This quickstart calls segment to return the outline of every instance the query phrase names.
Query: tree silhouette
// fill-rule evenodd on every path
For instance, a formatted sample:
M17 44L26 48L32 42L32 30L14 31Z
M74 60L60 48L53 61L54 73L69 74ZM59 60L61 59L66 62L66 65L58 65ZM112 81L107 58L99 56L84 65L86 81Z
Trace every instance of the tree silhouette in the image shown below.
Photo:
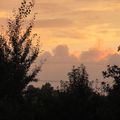
M108 91L110 95L113 91L114 92L117 94L120 94L120 68L116 65L110 66L112 65L108 65L107 68L107 70L105 71L103 71L103 76L106 78L111 78L113 81L113 85L111 89L109 86Z
M27 3L26 0L22 0L24 1L22 2L21 3L20 9L19 7L18 10L14 12L13 17L14 18L9 19L8 22L7 30L5 35L1 34L0 37L0 78L1 76L0 83L0 91L2 91L1 94L6 95L14 96L18 95L22 95L24 90L29 83L37 80L36 77L37 74L40 70L41 66L36 67L36 68L31 70L31 67L35 61L38 56L40 51L39 41L39 37L37 37L37 34L31 34L35 19L35 14L32 20L29 23L25 29L25 21L28 16L29 16L34 5L34 3L32 2ZM36 42L36 44L37 45L33 46L32 42Z
M88 74L84 65L82 64L81 66L76 68L77 67L73 66L72 71L68 73L69 81L68 85L69 83L68 89L74 92L77 91L75 92L79 92L79 94L83 95L81 94L86 93L90 90L90 88L89 84L90 86L89 82L90 83L88 78Z
M40 38L36 34L32 34L32 29L34 24L35 18L35 13L31 21L29 23L28 21L28 17L31 13L32 8L34 7L34 3L33 1L28 3L24 0L21 2L21 6L17 10L13 12L13 17L9 19L8 20L7 29L4 35L2 30L0 37L0 111L0 119L12 119L19 120L23 119L23 115L25 118L25 114L29 113L27 111L28 103L25 102L24 97L24 93L28 84L33 81L37 81L36 76L39 71L40 71L41 65L39 66L35 66L34 68L35 61L38 56L40 52L40 47L39 42ZM26 20L27 22L29 24L26 24ZM33 108L31 107L30 111ZM34 46L33 44L34 41Z
M72 69L68 74L69 81L65 82L62 81L62 98L62 102L60 106L62 106L61 110L63 114L64 117L70 119L70 120L75 119L82 119L86 120L90 119L94 119L95 115L93 114L96 110L96 100L95 100L97 95L94 93L90 85L90 82L88 78L88 74L86 70L86 68L83 64L79 67L72 66L74 67ZM93 101L95 102L92 102Z

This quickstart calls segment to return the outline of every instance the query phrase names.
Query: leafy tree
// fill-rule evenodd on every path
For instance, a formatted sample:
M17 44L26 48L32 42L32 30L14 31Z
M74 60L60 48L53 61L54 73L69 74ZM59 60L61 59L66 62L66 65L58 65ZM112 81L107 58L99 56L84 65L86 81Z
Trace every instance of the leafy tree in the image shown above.
M32 30L35 20L35 13L33 18L28 23L28 18L31 13L32 8L34 7L34 3L33 1L28 3L24 0L21 2L21 6L17 9L19 10L13 12L13 17L9 19L8 20L7 29L5 32L1 31L0 36L0 119L10 119L21 120L29 118L30 114L29 116L30 111L32 113L32 105L30 108L30 104L25 102L24 95L25 91L27 87L30 82L37 81L36 76L39 71L40 71L41 65L39 66L35 66L35 61L38 56L40 52L39 38L36 34L32 34ZM32 114L31 114L31 120L33 116L34 118L34 114ZM28 24L26 26L26 20ZM36 45L32 45L35 44L36 42Z
M112 78L113 82L113 85L110 89L109 85L107 90L109 93L113 93L113 92L117 94L120 94L120 69L117 65L113 65L113 66L108 65L107 68L107 70L102 72L104 73L103 74L104 78Z
M90 86L89 82L90 83L88 78L88 74L84 65L82 64L81 66L76 68L77 67L73 66L72 71L68 73L69 81L69 87L68 87L70 91L76 92L74 91L79 92L79 94L83 94L88 92L90 89L90 88L89 84Z
M24 1L22 2L21 3L20 9L19 7L18 10L14 12L13 17L14 18L9 19L8 22L6 34L4 36L1 32L0 39L0 93L1 95L0 96L18 96L22 95L24 90L29 83L37 80L36 77L37 74L40 70L41 66L36 67L36 68L31 70L31 68L39 54L39 37L37 37L37 34L31 34L35 19L35 14L32 20L29 23L25 29L25 21L30 14L32 9L34 5L34 2L31 2L27 3L26 0L22 0ZM36 42L36 44L37 45L33 46L32 42Z

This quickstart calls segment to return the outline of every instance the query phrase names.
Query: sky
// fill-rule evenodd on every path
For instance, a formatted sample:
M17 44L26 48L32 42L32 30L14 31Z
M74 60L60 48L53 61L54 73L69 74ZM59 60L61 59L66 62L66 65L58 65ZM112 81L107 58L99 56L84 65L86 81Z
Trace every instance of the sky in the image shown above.
M81 63L85 64L92 79L97 79L95 78L103 79L100 71L104 70L107 64L119 64L119 53L117 53L117 48L120 43L120 34L119 36L120 30L120 0L35 0L35 6L33 12L37 13L37 16L33 32L37 32L40 35L42 44L42 49L44 50L43 57L47 58L46 62L43 66L42 71L39 75L40 80L47 81L52 81L67 80L67 74L71 69L73 65L80 65ZM12 10L16 9L20 4L21 0L0 0L0 24L5 26L6 21L12 14Z

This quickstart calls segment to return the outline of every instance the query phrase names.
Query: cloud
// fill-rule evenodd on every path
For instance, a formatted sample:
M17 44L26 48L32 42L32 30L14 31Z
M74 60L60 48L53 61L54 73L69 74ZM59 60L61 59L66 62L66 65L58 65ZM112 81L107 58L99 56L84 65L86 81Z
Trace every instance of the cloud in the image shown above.
M53 48L53 54L48 53L50 52L45 52L43 55L43 57L47 59L46 65L49 64L54 64L52 65L57 64L75 64L76 62L76 57L70 54L69 51L69 47L68 49L67 45L61 45L57 46L54 50Z
M110 56L108 56L108 63L111 65L115 65L113 64L120 65L120 55L116 53L114 54L113 54Z
M7 23L7 19L3 18L0 18L0 22L1 24L0 25L4 25L3 24Z
M38 76L39 80L40 79L38 83L36 83L38 87L39 86L44 82L44 84L47 80L47 82L51 82L52 80L52 84L56 86L57 85L59 85L59 81L62 80L67 80L67 75L69 70L70 71L73 65L77 63L76 62L78 63L78 61L75 56L71 55L70 55L68 47L65 45L61 45L57 46L53 51L53 54L48 53L50 52L45 52L42 57L44 60L44 58L48 60L46 62L43 66L42 71ZM38 60L37 62L39 62Z
M47 60L45 64L43 66L42 71L38 76L39 80L40 79L38 83L36 83L38 87L39 86L43 83L47 82L51 82L54 86L61 84L58 82L61 80L68 80L68 76L67 75L70 70L71 70L73 65L80 66L80 64L84 64L86 66L89 76L90 80L94 80L99 79L100 81L104 80L103 76L102 75L102 71L105 70L107 65L110 64L115 64L119 65L120 64L119 60L120 58L119 54L108 52L102 59L98 59L108 50L98 50L98 48L92 48L86 51L82 52L79 58L75 57L75 56L70 54L69 49L66 45L59 45L53 50L53 54L46 52L43 54L43 58L47 58Z
M87 51L83 51L80 56L80 60L84 62L98 62L106 59L107 56L108 58L109 54L110 56L112 51L108 50L101 50L97 48L92 48Z
M35 27L44 28L56 28L56 27L58 28L61 27L59 28L63 27L61 28L67 27L71 27L72 23L72 21L67 19L58 18L52 19L54 18L50 19L39 20L34 23L36 23Z
M12 12L13 8L17 8L20 4L21 1L15 0L9 0L11 1L5 0L0 0L0 11L5 11L10 12L10 9Z
M57 32L55 36L61 38L65 38L74 39L78 40L79 38L79 40L82 39L80 40L85 39L86 35L81 33L75 29L71 29L70 31L63 30L59 30L58 34Z
M63 2L56 3L58 2L50 2L52 1L48 2L50 1L46 2L42 2L36 1L36 7L38 7L38 5L42 13L43 12L45 14L53 14L57 13L55 12L60 13L65 11L65 9L64 5L59 4Z
M69 50L67 46L65 45L60 45L58 46L53 50L54 56L64 56L64 57L69 55Z

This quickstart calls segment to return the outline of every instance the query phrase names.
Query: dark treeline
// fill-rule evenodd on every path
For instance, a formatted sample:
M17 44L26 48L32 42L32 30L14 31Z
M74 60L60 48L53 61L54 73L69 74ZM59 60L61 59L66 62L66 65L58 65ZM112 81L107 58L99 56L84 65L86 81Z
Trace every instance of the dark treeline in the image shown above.
M106 82L101 82L99 90L95 90L92 86L92 84L89 79L86 69L84 65L80 65L80 67L73 67L71 71L68 74L68 82L61 81L61 87L58 89L54 89L50 83L47 83L40 88L37 88L29 84L30 82L37 81L36 75L41 69L42 62L40 62L40 65L36 68L35 61L38 56L40 52L39 39L36 34L31 35L33 24L34 26L35 15L26 28L24 24L25 20L31 12L32 7L35 6L33 2L26 3L25 0L22 1L21 6L18 10L14 12L13 18L9 19L7 27L8 28L6 32L1 33L0 38L0 120L79 120L120 120L120 69L117 65L112 66L108 65L107 70L103 71L103 76L108 79L111 78L113 79L113 84L111 88ZM32 43L35 38L36 44L34 47Z

